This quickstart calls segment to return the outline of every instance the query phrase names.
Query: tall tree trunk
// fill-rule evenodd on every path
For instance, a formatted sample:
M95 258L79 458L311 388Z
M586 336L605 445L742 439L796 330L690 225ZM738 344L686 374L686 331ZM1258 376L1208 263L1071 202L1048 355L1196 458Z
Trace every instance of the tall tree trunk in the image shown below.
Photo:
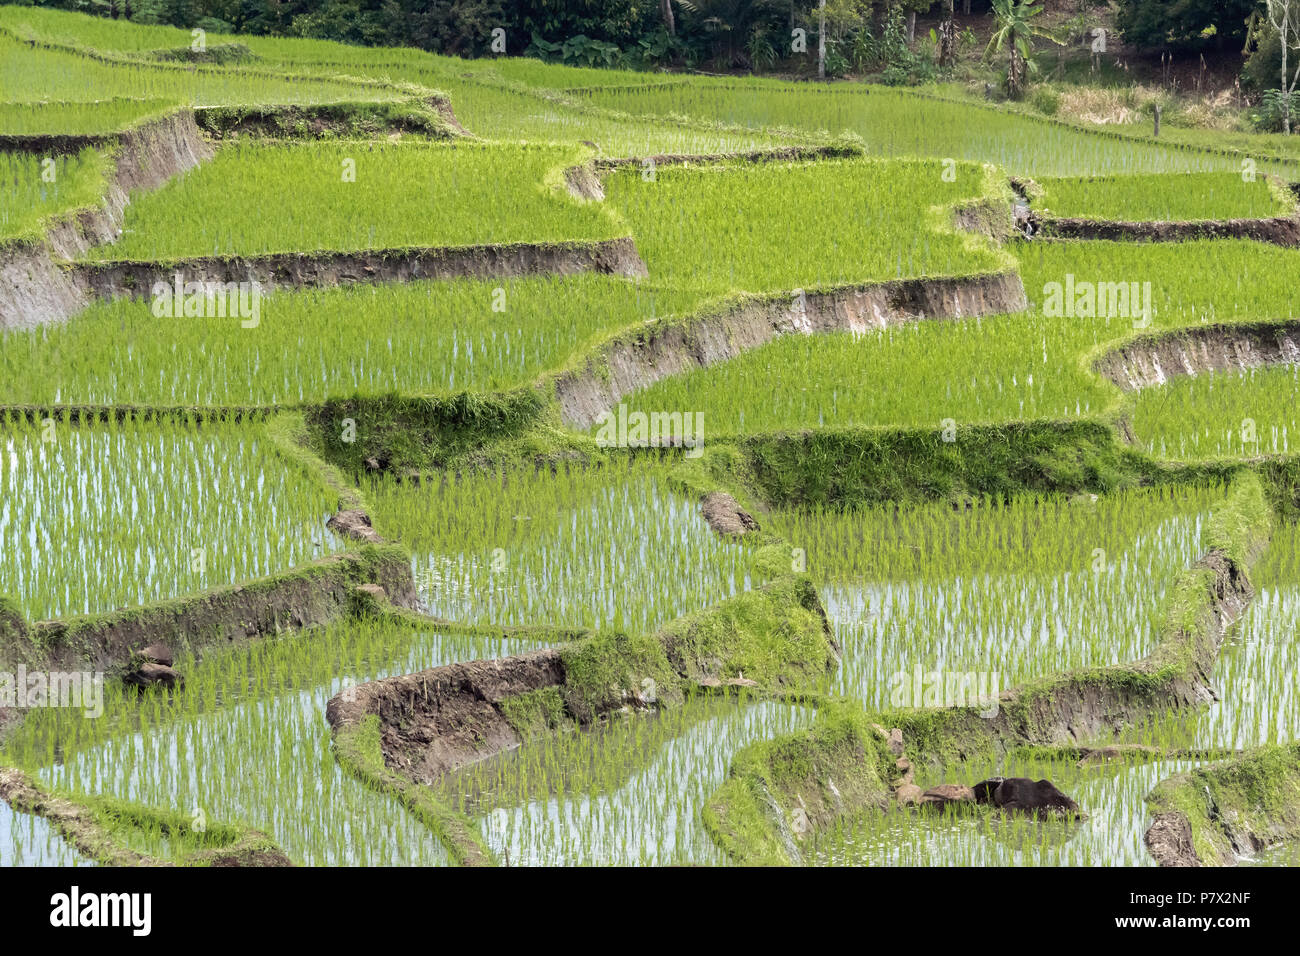
M908 14L907 21L907 29L906 33L908 44L913 43L915 39L915 30L917 14L915 10L911 10Z
M825 0L820 0L819 5L819 29L818 52L818 80L825 80Z
M672 0L660 0L662 17L669 36L675 36L675 19L672 7Z
M963 0L963 15L969 17L971 12L971 7L970 0Z
M950 66L954 58L955 48L954 0L945 0L945 17L939 28L939 66L944 67Z
M1283 97L1283 115L1284 133L1288 135L1291 133L1291 98L1289 86L1288 61L1288 32L1284 24L1281 34L1281 57L1282 57L1280 90Z

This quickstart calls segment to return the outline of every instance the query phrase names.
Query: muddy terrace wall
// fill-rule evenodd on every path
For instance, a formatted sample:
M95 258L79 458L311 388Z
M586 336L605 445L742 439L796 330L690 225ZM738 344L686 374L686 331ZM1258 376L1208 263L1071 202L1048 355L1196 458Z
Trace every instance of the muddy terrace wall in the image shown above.
M360 252L279 253L261 256L203 257L172 262L114 261L99 263L78 263L71 267L74 281L85 286L89 294L101 298L148 298L156 281L171 286L177 273L182 273L186 282L220 283L257 282L267 290L329 287L359 283L400 282L471 277L500 278L541 275L573 275L591 272L629 277L649 275L630 236L589 242L522 243L444 248L415 248Z
M1273 521L1258 477L1247 472L1237 479L1206 533L1209 551L1174 582L1158 644L1150 656L1128 665L1081 669L1037 680L1000 693L996 715L987 718L987 706L867 713L850 701L831 700L821 708L813 728L746 748L735 757L728 781L709 799L704 821L714 839L736 863L799 863L801 836L792 831L793 810L802 810L812 833L841 817L891 804L890 781L902 774L894 762L902 755L913 764L945 764L978 755L994 756L1018 747L1104 740L1124 727L1169 710L1200 705L1211 698L1209 679L1227 628L1236 621L1254 594L1247 572L1267 545ZM885 727L901 730L901 747L891 751Z
M1271 366L1300 364L1300 321L1226 324L1201 326L1146 335L1128 342L1103 356L1094 363L1094 369L1122 390L1133 391L1164 384L1172 378L1224 371L1238 371Z
M437 95L409 102L359 102L302 105L255 105L199 108L195 111L196 121L205 132L219 139L238 137L294 138L359 138L408 134L438 139L453 139L467 134L456 119L450 102L445 96Z
M745 686L775 691L820 685L839 662L839 650L811 580L788 575L708 609L674 621L656 634L636 636L602 632L566 645L495 660L459 663L352 687L328 701L327 716L337 735L368 717L378 718L383 765L417 783L430 783L442 775L516 747L530 737L566 725L588 725L615 712L677 706L691 689Z
M391 546L364 546L356 552L334 555L292 570L244 584L226 586L195 595L98 615L29 623L14 613L0 614L0 663L61 670L91 669L120 675L131 662L132 653L161 640L175 649L224 645L330 622L353 611L367 597L358 590L364 585L382 586L388 600L399 607L415 607L416 594L408 555L402 548Z
M1300 837L1300 743L1266 748L1163 780L1145 799L1155 816L1143 839L1150 853L1161 866L1234 866L1240 856L1252 855L1273 845Z
M1020 277L1013 272L963 277L901 280L824 293L743 298L684 320L671 320L625 333L606 343L579 369L560 375L553 387L565 426L582 429L591 427L601 414L627 395L670 376L731 359L782 334L839 331L862 332L929 318L960 318L1024 310L1028 303Z
M1249 239L1291 248L1300 246L1300 217L1292 215L1258 219L1238 219L1171 222L1133 222L1040 216L1032 213L1029 218L1035 237L1044 239L1105 240L1135 242L1178 242L1202 239Z
M114 241L120 231L124 210L132 190L151 190L212 156L212 149L198 130L192 111L184 110L143 124L111 139L115 167L108 178L102 206L71 213L50 227L44 240L0 247L0 328L27 328L64 321L89 303L91 294L75 273L54 260L75 258L99 243ZM105 146L103 137L23 137L25 147L63 152L88 146Z

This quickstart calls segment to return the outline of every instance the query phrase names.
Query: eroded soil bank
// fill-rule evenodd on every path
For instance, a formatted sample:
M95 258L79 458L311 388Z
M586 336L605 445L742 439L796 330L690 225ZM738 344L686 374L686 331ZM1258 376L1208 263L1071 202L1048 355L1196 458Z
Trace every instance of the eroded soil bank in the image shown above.
M442 248L415 248L360 252L279 253L260 256L206 257L165 263L120 261L75 264L69 267L74 278L90 295L101 298L147 298L157 282L171 288L179 275L184 283L259 283L265 290L315 288L354 284L464 278L508 278L539 275L573 275L590 272L630 277L648 275L631 237L588 242L523 243Z
M330 700L326 713L336 735L368 718L377 718L384 767L420 784L515 747L531 736L567 726L586 725L619 711L677 706L689 689L740 686L777 690L810 686L824 680L840 655L817 594L808 578L789 576L672 623L656 634L637 637L603 632L566 645L495 660L455 664L351 687Z
M1030 213L1030 228L1034 237L1048 239L1103 240L1131 242L1182 242L1200 239L1248 239L1291 248L1300 246L1300 217L1290 216L1250 219L1134 222L1040 216Z
M1124 391L1132 391L1165 384L1172 378L1221 371L1237 371L1271 366L1300 364L1300 322L1277 322L1202 326L1147 335L1129 342L1105 355L1094 364L1094 369Z
M192 110L183 110L132 129L102 144L114 152L115 167L108 179L102 205L73 212L51 225L43 241L23 243L0 249L0 329L29 328L63 321L90 303L90 290L74 271L55 260L75 258L98 244L114 241L120 232L123 214L132 190L156 190L168 180L210 158L214 152L197 127Z
M222 866L293 866L292 860L263 833L238 825L214 824L196 836L187 814L144 807L107 797L72 798L55 793L18 768L0 766L0 797L17 810L43 817L73 846L92 860L110 866L172 866L172 861L155 858L133 849L122 840L119 830L124 827L144 827L158 830L182 844L193 843L181 857L181 865Z
M1024 310L1028 303L1020 277L1012 272L964 277L899 280L832 292L771 297L753 297L681 320L667 320L635 329L608 342L579 369L559 376L554 385L564 424L574 428L588 429L623 397L660 380L735 357L782 334L845 331L859 333L932 318L956 319Z
M1155 816L1144 840L1151 855L1163 866L1234 866L1240 857L1253 855L1274 845L1300 837L1300 744L1264 748L1230 760L1171 777L1161 782L1146 798Z
M29 623L13 615L0 618L0 663L69 671L89 669L116 674L123 673L136 653L162 639L175 649L222 645L327 623L375 599L374 586L382 588L384 600L400 607L415 607L416 594L408 555L395 546L367 546L352 554L333 555L306 566L244 584L228 586L197 595L99 615Z

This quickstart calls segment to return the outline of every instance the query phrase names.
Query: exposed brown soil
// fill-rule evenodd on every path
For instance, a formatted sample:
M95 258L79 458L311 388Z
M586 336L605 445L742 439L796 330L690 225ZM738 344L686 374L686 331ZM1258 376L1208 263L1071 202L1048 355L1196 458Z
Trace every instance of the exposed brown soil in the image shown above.
M49 247L43 243L24 243L0 248L0 330L26 329L64 320L86 306L90 301L84 289L73 277L54 262Z
M1202 865L1194 849L1192 829L1189 820L1183 813L1167 812L1156 815L1144 836L1144 843L1152 856L1161 867L1198 867Z
M384 541L374 529L370 518L365 512L354 509L340 510L327 521L327 527L339 534L350 538L368 543L380 543Z
M90 293L100 298L147 297L157 281L171 285L179 272L185 282L220 283L257 282L266 290L328 287L361 283L401 282L472 277L497 278L537 275L571 275L591 272L631 277L648 275L631 237L587 242L527 243L442 248L416 248L361 252L282 253L244 257L203 257L167 263L129 262L76 263L72 268Z
M381 746L387 766L426 784L445 773L520 745L522 739L503 714L499 703L505 698L565 683L565 670L559 651L548 648L501 659L464 662L372 682L351 688L328 701L327 718L334 728L354 723L368 713L380 716Z
M1250 239L1291 248L1300 247L1300 218L1294 217L1190 221L1157 221L1135 222L1049 217L1031 213L1029 219L1035 237L1048 239L1107 240L1131 242L1174 242L1201 239Z
M585 164L567 168L564 173L566 186L570 194L577 198L589 201L602 201L605 197L604 188L599 176L591 164Z
M726 311L675 322L668 320L647 325L604 345L581 369L562 375L554 385L563 421L569 427L587 429L625 396L665 378L734 358L783 334L839 331L864 332L931 318L959 318L1024 310L1028 304L1020 276L1010 273L959 277L903 280L874 284L851 290L774 298L754 298Z
M428 785L444 774L513 749L525 739L508 718L502 702L552 687L563 702L565 720L587 726L621 709L648 709L681 703L680 690L661 686L656 689L611 687L597 700L572 689L562 650L554 647L498 659L456 663L347 688L328 702L326 716L335 732L373 714L380 722L380 749L386 766L408 779ZM663 644L669 667L686 684L726 693L760 686L742 675L725 676L725 662L713 655L698 661L688 646L698 619L682 628L667 627L656 636ZM836 661L841 653L815 588L807 582L795 598L802 608L819 613L821 631ZM798 662L774 679L769 689L784 687L792 676L815 668L807 662Z
M752 531L760 531L758 523L749 513L743 510L732 496L724 492L715 491L708 494L701 500L701 511L706 521L714 532L723 536L740 536Z
M1105 355L1094 364L1095 370L1126 392L1165 384L1170 378L1222 371L1234 371L1271 366L1300 364L1300 321L1200 326L1148 335L1132 341Z

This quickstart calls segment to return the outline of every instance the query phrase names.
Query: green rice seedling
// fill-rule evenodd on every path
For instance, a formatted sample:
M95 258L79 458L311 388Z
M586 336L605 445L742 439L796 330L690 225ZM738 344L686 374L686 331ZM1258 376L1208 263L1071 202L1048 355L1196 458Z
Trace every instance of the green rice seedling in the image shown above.
M646 73L572 68L524 58L498 58L474 61L403 48L365 48L312 39L208 34L208 44L242 43L259 59L252 65L259 70L274 69L318 77L318 82L330 76L361 77L440 90L450 95L458 120L479 137L504 141L595 143L603 155L619 157L665 154L702 154L741 151L791 142L791 136L758 130L730 130L653 118L635 118L529 93L529 87L559 90L601 82L644 83ZM0 27L49 42L140 56L155 50L187 47L193 42L189 32L169 27L145 27L52 10L0 7ZM267 96L262 102L294 102L298 100ZM239 73L238 65L227 72Z
M637 115L675 114L753 127L853 133L860 137L871 154L888 157L911 156L949 157L979 163L994 163L1017 175L1048 176L1191 172L1241 170L1241 157L1194 149L1174 148L1133 137L1102 134L974 103L952 101L910 91L851 85L829 87L764 80L698 80L680 84L598 88L588 92L591 102Z
M451 803L459 798L467 811L480 813L483 838L503 862L524 866L722 864L725 858L703 830L699 809L725 778L733 753L751 742L806 726L814 714L808 709L772 702L756 702L742 698L696 699L653 716L631 715L597 729L546 735L526 743L516 751L439 783Z
M1180 459L1289 453L1291 441L1300 436L1300 369L1296 365L1201 374L1174 378L1161 387L1144 389L1138 396L1132 420L1134 433L1147 449L1159 456Z
M667 488L668 464L639 456L595 469L563 464L554 472L519 468L448 475L420 485L381 480L368 491L375 528L385 537L404 544L414 553L413 568L421 596L433 615L462 622L500 625L534 623L648 632L679 616L749 588L749 563L742 548L719 539L708 527L695 504Z
M77 210L98 205L102 200L108 163L104 155L93 148L86 148L75 154L43 156L33 154L0 152L0 247L15 241L39 239L50 222Z
M32 424L7 418L0 436L0 593L16 598L31 620L97 612L155 601L285 570L334 551L340 544L325 526L336 501L322 486L271 457L268 443L253 429L232 424L191 427L130 422L81 427L60 416Z
M0 27L21 38L72 46L78 46L105 52L135 52L191 45L193 38L191 31L165 25L144 24L124 19L110 18L30 6L0 6Z
M601 156L619 158L665 155L700 155L740 152L791 144L793 138L768 131L698 126L649 117L635 118L609 111L586 110L521 90L483 82L420 72L416 81L435 85L450 96L458 120L475 135L499 141L593 143Z
M164 100L148 100L116 98L99 101L84 102L0 103L0 135L23 136L76 134L83 135L106 135L124 130L174 109L177 104Z
M417 246L463 246L487 243L540 242L606 238L625 233L602 206L573 199L557 185L563 168L581 159L574 150L540 147L496 147L394 143L327 143L295 144L238 142L221 150L213 161L136 200L129 206L120 241L91 250L91 258L155 260L217 255L254 255L287 251L372 250ZM277 211L273 217L258 214L269 207Z
M947 418L959 424L1102 415L1122 399L1119 391L1091 369L1088 358L1147 329L1296 317L1290 278L1300 266L1298 252L1245 241L1205 241L1140 245L1110 242L1020 244L1016 249L1022 277L1033 307L1028 313L955 321L929 321L861 334L786 335L733 359L662 380L626 399L630 410L689 409L703 413L715 435L748 434L784 429L858 424L940 428ZM1231 376L1178 379L1165 388L1144 390L1137 398L1136 432L1152 450L1175 458L1242 453L1242 441L1229 439L1248 415L1257 421L1260 452L1284 448L1284 429L1292 428L1290 370L1259 370L1239 382ZM1064 288L1072 275L1078 282L1150 283L1151 316L1110 314L1096 306L1091 315L1050 314L1048 295L1053 282Z
M1287 523L1276 528L1268 549L1251 571L1256 594L1236 625L1229 630L1216 662L1213 679L1217 697L1203 708L1173 713L1125 733L1126 742L1166 747L1244 749L1291 742L1300 730L1300 695L1293 679L1300 662L1300 536L1300 527Z
M1045 195L1032 201L1036 210L1053 216L1132 221L1164 220L1171 221L1270 217L1290 214L1295 207L1294 196L1283 195L1283 187L1275 187L1266 177L1240 172L1192 173L1177 175L1140 175L1105 177L1089 176L1041 180Z
M665 83L690 82L687 76L622 69L579 67L544 62L530 57L499 57L486 62L494 72L508 79L524 83L529 86L557 90L571 90L580 88L638 86L648 83Z
M864 424L940 428L946 419L962 424L1096 415L1115 400L1109 384L1079 368L1079 352L1091 342L1035 313L947 322L921 322L869 332L784 336L731 360L662 380L627 398L628 410L695 409L704 415L715 435L741 435L786 429Z
M403 98L397 90L377 85L362 86L344 81L235 71L222 68L104 61L61 50L24 44L0 32L0 87L8 103L97 101L109 98L161 99L193 106L232 106L244 104L309 104L363 100L376 101Z
M0 332L0 392L9 402L195 405L283 405L358 394L425 393L506 389L523 385L585 353L600 335L661 315L689 311L697 300L694 294L597 274L568 277L412 282L275 293L260 300L257 327L247 329L240 317L156 318L150 300L118 300L94 304L64 325ZM199 356L201 361L184 361L180 356Z
M5 745L6 755L39 772L50 784L76 792L105 793L211 820L241 820L267 833L297 862L310 865L447 865L447 852L427 828L391 795L380 793L350 776L335 760L324 714L327 700L348 685L459 661L504 656L538 646L523 641L436 631L372 617L342 622L243 646L209 651L200 661L183 654L176 664L187 680L183 692L141 695L121 685L106 687L104 716L95 720L74 709L35 710ZM132 837L136 849L169 858L176 850L162 835L143 832Z
M1148 820L1144 797L1161 779L1194 766L1187 760L1081 769L1073 761L1010 759L1000 765L957 764L921 783L922 787L941 782L973 783L992 775L1048 779L1073 798L1089 816L1084 821L1072 822L981 812L962 814L899 810L866 814L848 820L816 836L807 860L812 865L890 866L1154 866L1142 842Z
M785 292L915 276L968 274L1004 268L1003 259L987 244L950 229L938 207L981 196L986 185L984 171L970 165L952 166L956 179L948 181L943 163L854 160L812 163L767 163L626 170L609 178L607 199L625 215L653 278L711 292Z
M859 699L870 709L948 705L949 675L975 675L974 696L990 696L1026 680L1075 667L1119 663L1140 658L1153 648L1164 589L1177 572L1200 556L1200 521L1222 495L1221 488L1175 488L1119 492L1098 500L1021 498L1002 505L987 502L957 514L947 504L776 513L767 525L800 550L811 572L822 582L823 599L845 653L835 680L835 692Z

